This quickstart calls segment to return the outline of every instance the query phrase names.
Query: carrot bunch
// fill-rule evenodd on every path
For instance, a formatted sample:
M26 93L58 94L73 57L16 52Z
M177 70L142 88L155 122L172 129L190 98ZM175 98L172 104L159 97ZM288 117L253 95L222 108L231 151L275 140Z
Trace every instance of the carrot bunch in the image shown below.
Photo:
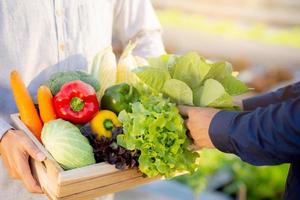
M20 75L17 71L12 71L10 75L10 79L11 87L17 107L19 111L20 118L24 123L36 137L36 138L40 140L42 127L43 127L43 122L45 123L51 120L56 119L56 115L52 103L52 96L51 92L47 86L39 86L37 97L39 106L40 116L38 112L35 107L34 103Z

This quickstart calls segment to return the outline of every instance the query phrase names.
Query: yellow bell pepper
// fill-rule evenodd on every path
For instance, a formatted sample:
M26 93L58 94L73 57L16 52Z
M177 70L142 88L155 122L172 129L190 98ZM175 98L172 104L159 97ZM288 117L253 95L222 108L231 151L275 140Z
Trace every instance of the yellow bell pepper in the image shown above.
M98 138L104 136L108 138L112 137L112 131L117 127L121 127L122 125L117 116L114 112L107 110L100 110L90 122L91 128L93 132L97 134Z

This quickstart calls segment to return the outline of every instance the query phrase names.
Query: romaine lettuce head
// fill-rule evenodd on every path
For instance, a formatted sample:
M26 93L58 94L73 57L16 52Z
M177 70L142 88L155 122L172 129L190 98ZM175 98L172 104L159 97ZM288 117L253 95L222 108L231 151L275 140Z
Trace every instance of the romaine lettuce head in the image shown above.
M93 151L93 149L89 143L86 137L83 136L80 131L76 126L69 122L65 121L61 119L57 119L49 122L45 124L43 128L41 137L42 141L46 148L54 158L63 168L67 170L81 167L89 165L96 163L95 162Z

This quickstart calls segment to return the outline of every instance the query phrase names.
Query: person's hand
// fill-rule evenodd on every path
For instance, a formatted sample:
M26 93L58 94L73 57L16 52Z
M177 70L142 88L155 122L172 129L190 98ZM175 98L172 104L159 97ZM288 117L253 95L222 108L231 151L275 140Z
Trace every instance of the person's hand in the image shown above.
M212 120L215 115L219 110L211 108L189 107L191 106L178 106L181 115L185 118L186 118L185 123L190 132L190 134L196 145L201 148L214 148L214 146L210 138L209 133L209 127Z
M32 176L29 164L29 156L30 156L39 161L43 161L46 157L22 131L16 130L9 130L4 136L1 141L0 146L0 150L3 161L11 177L15 179L20 179L24 184L26 188L29 192L36 193L42 193L42 191L36 180Z

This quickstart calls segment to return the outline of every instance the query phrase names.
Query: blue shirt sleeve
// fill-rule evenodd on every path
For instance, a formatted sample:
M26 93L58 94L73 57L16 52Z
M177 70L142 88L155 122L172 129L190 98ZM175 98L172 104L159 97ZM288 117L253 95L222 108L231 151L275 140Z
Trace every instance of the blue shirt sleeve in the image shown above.
M258 108L252 111L241 112L229 111L221 111L215 115L211 123L209 130L210 137L214 145L220 150L224 152L236 154L238 156L244 161L256 165L273 165L283 163L300 162L300 96L297 98L291 98L285 101L267 106Z
M300 96L300 82L298 82L293 84L282 88L272 92L265 94L253 97L254 98L250 98L243 101L243 106L245 111L253 110L258 107L264 107L269 105L272 104L280 103L286 100L291 98L295 98Z

